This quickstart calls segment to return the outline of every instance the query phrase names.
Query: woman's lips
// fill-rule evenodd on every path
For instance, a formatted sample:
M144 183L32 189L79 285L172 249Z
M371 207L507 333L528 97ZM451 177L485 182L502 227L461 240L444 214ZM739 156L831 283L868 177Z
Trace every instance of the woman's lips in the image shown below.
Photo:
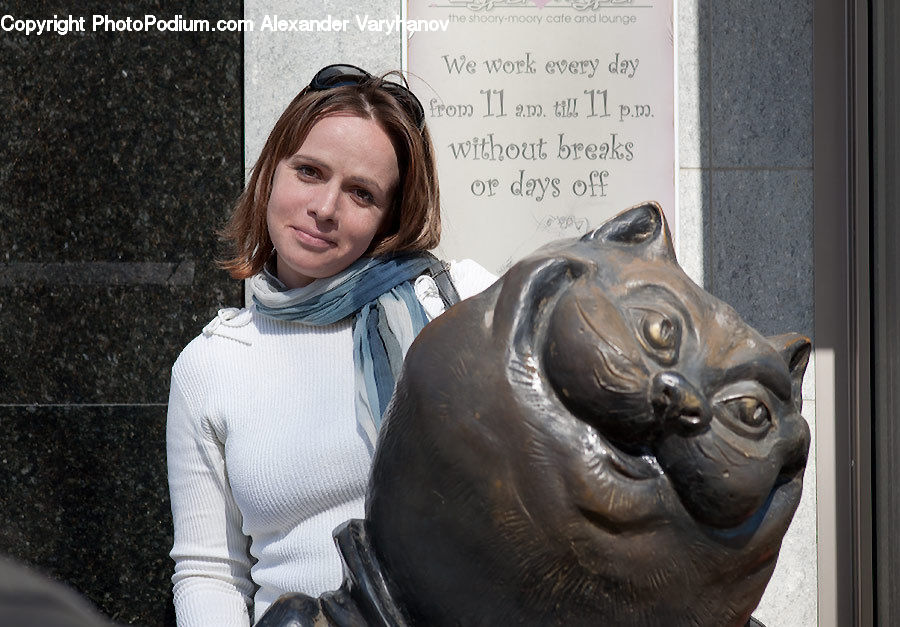
M315 233L295 226L290 226L299 241L303 244L310 247L322 250L325 250L336 246L336 243L329 239L320 236Z

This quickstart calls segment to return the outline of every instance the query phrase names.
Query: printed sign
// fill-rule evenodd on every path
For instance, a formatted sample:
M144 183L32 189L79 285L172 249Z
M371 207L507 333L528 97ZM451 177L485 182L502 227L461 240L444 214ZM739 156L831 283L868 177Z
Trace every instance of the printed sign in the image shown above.
M414 0L406 10L407 66L411 86L423 103L437 152L445 226L440 254L447 258L472 258L499 273L546 241L583 234L625 208L650 199L660 203L675 226L675 194L673 1L669 0ZM415 28L415 24L447 24L443 29Z

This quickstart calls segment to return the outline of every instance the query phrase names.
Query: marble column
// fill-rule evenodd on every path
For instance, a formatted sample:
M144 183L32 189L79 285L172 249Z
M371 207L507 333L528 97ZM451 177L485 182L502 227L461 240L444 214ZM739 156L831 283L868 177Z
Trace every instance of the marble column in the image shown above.
M746 321L768 336L793 331L814 336L813 190L812 128L813 114L812 65L812 0L795 0L765 7L735 0L682 0L678 1L679 109L680 261L698 283L734 307ZM803 384L803 411L813 435L802 500L784 541L776 570L755 615L766 624L811 627L817 624L816 481L815 436L816 428L815 362L811 359Z
M242 186L242 35L238 32L183 32L200 20L240 19L241 2L218 0L103 3L97 1L32 3L20 0L5 4L0 44L3 48L0 139L0 339L0 551L69 584L118 622L154 625L175 624L171 608L171 520L167 492L164 437L169 370L178 352L222 306L241 305L242 287L214 265L220 250L216 234ZM54 19L70 21L46 23L42 33L17 31L17 21ZM141 28L147 14L170 22L176 29ZM112 20L95 27L94 14Z

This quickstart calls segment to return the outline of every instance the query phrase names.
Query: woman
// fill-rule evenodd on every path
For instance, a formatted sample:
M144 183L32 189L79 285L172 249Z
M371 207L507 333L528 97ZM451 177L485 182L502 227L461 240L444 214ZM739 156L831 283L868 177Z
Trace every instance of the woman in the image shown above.
M339 586L342 571L330 534L344 520L362 517L365 489L377 428L407 347L426 321L443 310L441 291L432 276L444 269L427 251L439 243L440 221L433 149L420 103L405 86L373 77L359 68L343 65L324 67L286 109L269 136L226 231L237 253L224 265L235 278L248 278L255 306L244 310L224 309L180 355L173 368L167 428L169 477L175 532L174 596L178 625L248 625L285 591L299 591L314 595ZM494 277L471 261L448 266L453 285L464 298L488 286Z

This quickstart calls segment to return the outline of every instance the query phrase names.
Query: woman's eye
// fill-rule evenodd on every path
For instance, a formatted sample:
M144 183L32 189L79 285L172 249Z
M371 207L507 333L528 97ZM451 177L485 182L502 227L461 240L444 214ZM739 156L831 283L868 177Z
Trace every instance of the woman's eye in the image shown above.
M295 169L299 175L306 177L317 177L318 173L315 168L305 165L300 165L295 167Z
M771 420L771 416L768 408L764 403L757 399L752 397L739 397L725 401L725 405L732 415L743 424L752 428L758 428L767 425Z
M358 199L364 202L369 204L374 203L374 196L368 191L364 189L357 189L353 192Z
M658 350L668 351L674 349L678 342L678 330L674 323L666 317L656 312L648 312L643 319L643 334L650 346Z

